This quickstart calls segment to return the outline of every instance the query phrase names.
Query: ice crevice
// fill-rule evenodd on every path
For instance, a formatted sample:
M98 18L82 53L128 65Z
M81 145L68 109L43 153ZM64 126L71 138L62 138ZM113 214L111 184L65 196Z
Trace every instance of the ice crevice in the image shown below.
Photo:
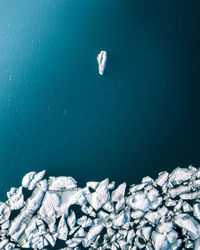
M160 172L155 180L148 176L143 178L140 184L134 184L128 187L125 182L115 187L115 181L110 182L108 178L99 182L95 181L90 181L86 183L85 187L79 187L75 179L71 177L62 176L58 177L45 177L45 170L38 173L34 172L27 173L22 180L22 184L19 188L13 187L7 193L7 200L4 202L0 202L0 248L5 250L26 248L33 249L46 249L48 246L55 247L58 239L63 241L67 247L61 249L115 249L133 250L140 249L154 250L181 249L200 249L200 169L190 166L187 168L176 168L170 174L166 171ZM30 195L27 199L23 193L25 189L29 190ZM74 209L74 205L80 207L80 213L76 213ZM13 217L14 210L18 212L16 216Z

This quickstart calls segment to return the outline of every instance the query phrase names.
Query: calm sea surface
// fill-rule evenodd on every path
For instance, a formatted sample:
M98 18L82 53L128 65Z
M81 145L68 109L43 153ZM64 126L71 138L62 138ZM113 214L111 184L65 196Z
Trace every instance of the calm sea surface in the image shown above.
M0 5L0 192L1 200L6 199L6 192L13 186L18 187L24 174L33 170L38 171L46 169L48 175L63 175L72 176L83 186L87 180L100 180L107 177L118 182L139 183L142 177L149 175L155 179L158 172L165 170L170 171L178 166L185 167L189 165L200 166L200 83L199 79L200 5L200 1L96 0L1 0ZM106 50L108 54L107 68L103 77L98 74L96 56L102 50Z

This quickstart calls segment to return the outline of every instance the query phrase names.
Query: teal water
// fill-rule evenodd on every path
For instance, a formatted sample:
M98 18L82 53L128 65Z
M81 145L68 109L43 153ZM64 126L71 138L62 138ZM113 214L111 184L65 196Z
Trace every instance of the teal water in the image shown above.
M0 195L4 200L6 192L12 186L19 186L22 177L27 171L47 169L48 175L72 175L81 185L90 180L100 180L107 177L118 182L139 183L143 176L149 175L155 178L158 172L165 170L171 171L177 166L199 165L200 161L199 143L200 139L199 97L200 87L199 83L200 1L165 1L103 0L99 1L85 0L15 0L11 1L3 0L0 5ZM98 74L96 57L100 50L106 50L108 54L107 68L103 77Z

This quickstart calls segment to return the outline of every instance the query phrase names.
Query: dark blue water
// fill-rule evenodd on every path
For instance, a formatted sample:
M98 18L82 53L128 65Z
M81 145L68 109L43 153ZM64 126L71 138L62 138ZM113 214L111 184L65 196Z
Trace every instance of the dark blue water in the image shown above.
M99 180L107 177L118 182L139 183L143 176L149 175L155 178L158 172L164 170L170 171L178 166L184 167L192 164L198 167L200 162L200 120L199 115L200 103L199 54L200 35L199 31L200 19L200 1L165 1L103 0L99 1L85 0L15 0L11 1L3 0L0 4L0 178L1 198L5 199L5 192L12 186L19 186L23 175L29 171L47 169L48 175L71 175L82 184L89 180ZM100 50L106 50L108 54L107 68L103 77L98 74L96 57Z

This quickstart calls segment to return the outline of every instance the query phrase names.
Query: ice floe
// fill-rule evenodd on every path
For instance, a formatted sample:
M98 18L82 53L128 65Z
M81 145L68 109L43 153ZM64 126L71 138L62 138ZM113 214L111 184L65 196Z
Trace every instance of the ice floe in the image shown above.
M63 250L74 249L122 249L126 250L133 249L161 250L174 249L200 249L200 169L190 166L187 168L176 168L171 174L165 171L161 172L155 180L148 176L143 178L140 184L134 184L127 188L127 183L122 183L115 188L115 181L110 182L108 178L100 182L93 181L87 182L85 187L78 187L75 179L71 177L54 177L44 178L45 171L28 173L24 176L21 187L17 188L12 187L7 194L8 199L4 202L0 202L0 248L5 250L26 248L31 249L44 249L50 246L58 250L56 244L58 239L64 242L66 246ZM26 188L31 192L29 197L23 193ZM79 213L73 206L80 207Z
M105 71L107 60L107 53L106 51L102 51L98 54L97 58L98 66L99 74L102 75L104 74L104 69Z

